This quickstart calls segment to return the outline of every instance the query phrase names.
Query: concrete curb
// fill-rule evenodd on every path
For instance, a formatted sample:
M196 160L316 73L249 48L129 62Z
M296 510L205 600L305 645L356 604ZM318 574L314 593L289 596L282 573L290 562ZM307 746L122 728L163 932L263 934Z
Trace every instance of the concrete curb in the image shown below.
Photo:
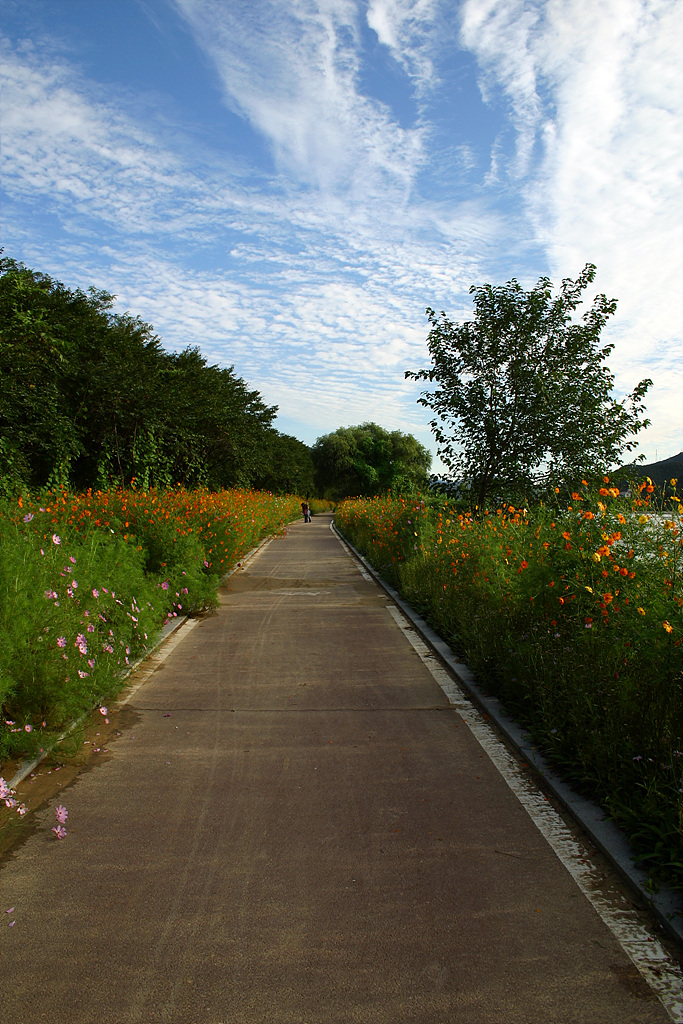
M647 874L633 863L634 852L626 836L597 804L575 792L549 765L543 756L534 746L527 733L507 714L499 700L483 692L468 666L458 661L447 644L392 587L387 584L370 564L340 532L332 521L331 527L340 540L400 609L447 669L451 672L476 705L487 714L508 743L536 773L543 788L552 794L588 835L595 846L602 852L644 905L649 908L665 932L679 944L683 944L683 901L676 893L664 886L653 894L647 888Z
M92 713L93 709L82 715L68 726L38 757L27 763L22 762L17 772L7 783L9 790L13 790L41 764L58 744L70 734L82 722ZM187 622L190 617L186 615L171 620L163 626L159 637L153 645L138 659L121 673L120 678L122 683L164 644L174 634ZM246 561L252 558L274 539L272 534L262 540L259 544L243 556L241 560L220 578L218 586L222 586L238 569L242 568ZM288 525L298 520L292 520Z

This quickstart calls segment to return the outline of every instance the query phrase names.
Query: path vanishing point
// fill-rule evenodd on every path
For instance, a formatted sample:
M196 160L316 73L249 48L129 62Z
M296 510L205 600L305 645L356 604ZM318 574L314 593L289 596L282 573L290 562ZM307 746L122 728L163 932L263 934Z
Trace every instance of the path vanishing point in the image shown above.
M636 944L650 951L659 941L620 889L479 715L471 708L392 602L329 528L331 516L318 516L266 544L222 589L218 612L186 622L137 672L117 709L112 707L108 734L90 731L92 752L80 768L48 778L54 791L35 814L26 835L6 854L0 873L0 1023L9 1024L576 1024L658 1024L682 1018L670 969L662 998L617 939L610 921L635 920ZM51 830L57 803L68 807L67 837L59 842ZM20 791L48 783L46 765ZM558 835L570 854L553 848Z

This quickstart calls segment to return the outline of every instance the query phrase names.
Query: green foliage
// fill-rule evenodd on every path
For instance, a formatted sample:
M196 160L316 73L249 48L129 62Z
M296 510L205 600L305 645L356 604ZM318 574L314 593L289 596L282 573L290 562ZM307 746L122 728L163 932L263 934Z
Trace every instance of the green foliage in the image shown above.
M357 426L343 428L318 438L312 450L318 491L333 500L352 495L373 495L387 490L408 492L425 486L431 462L431 455L413 436L397 431L389 432L373 422Z
M314 466L311 449L293 436L277 433L273 433L263 451L260 468L255 477L254 486L277 493L290 493L304 496L315 492Z
M431 425L437 439L440 456L457 483L468 492L471 506L483 512L489 502L504 494L532 495L537 488L539 474L553 479L574 481L586 475L601 473L618 464L622 453L636 447L632 436L650 422L641 418L643 398L652 381L644 380L620 403L612 395L614 377L604 363L614 346L600 346L600 332L616 310L616 302L599 294L579 323L571 320L585 289L595 278L595 267L588 263L576 281L564 279L559 295L553 298L551 282L543 276L532 290L526 293L514 278L502 287L473 286L475 319L455 325L442 313L426 310L432 328L427 339L433 366L416 372L406 371L406 377L436 384L434 389L424 392L419 402L437 414Z
M6 495L21 493L22 489L49 486L100 487L119 486L166 487L176 485L211 488L263 486L277 493L308 488L312 483L311 451L297 439L285 437L272 427L277 408L265 404L262 398L229 368L210 365L195 346L173 355L164 351L152 327L133 315L112 313L114 297L105 291L72 291L45 275L5 258L0 259L0 489Z

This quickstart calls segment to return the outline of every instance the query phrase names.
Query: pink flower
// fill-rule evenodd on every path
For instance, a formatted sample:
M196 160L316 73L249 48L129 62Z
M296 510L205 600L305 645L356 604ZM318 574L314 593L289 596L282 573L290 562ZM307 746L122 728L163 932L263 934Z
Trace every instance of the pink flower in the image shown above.
M62 805L58 805L55 809L55 815L59 823L65 824L68 817L68 810Z
M8 786L4 778L0 777L0 800L4 800L10 791Z
M169 585L168 581L164 581L161 585L161 587L163 590L167 590L169 589Z
M71 561L73 565L74 564L76 563L76 558L73 556L69 556Z
M31 521L33 518L33 513L27 513L23 518L23 522L27 523Z
M63 648L66 646L66 641L65 637L62 636L57 638L57 643L58 647Z
M27 723L24 727L24 730L28 733L32 732L32 725L28 724Z
M89 623L87 627L87 633L91 633L95 631L95 628L93 624Z
M59 596L54 590L50 589L46 589L44 593L45 599L55 599Z
M106 706L102 706L99 708L101 715L105 716L108 714L108 710Z
M56 835L57 839L61 840L61 839L65 838L67 834L66 830L63 826L59 825L53 827L52 830Z
M99 596L99 591L95 588L94 587L92 591L93 597L98 598Z
M61 543L61 539L57 534L53 534L52 536L52 540L55 545L60 545Z
M78 674L80 678L87 678L90 674L82 670L78 670Z

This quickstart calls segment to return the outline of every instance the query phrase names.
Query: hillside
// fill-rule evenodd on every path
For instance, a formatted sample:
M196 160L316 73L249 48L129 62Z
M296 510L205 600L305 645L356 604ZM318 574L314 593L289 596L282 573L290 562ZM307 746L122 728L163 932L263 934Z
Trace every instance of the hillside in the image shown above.
M617 479L627 476L629 480L634 478L639 480L646 476L650 477L655 485L660 487L673 478L680 481L683 489L683 450L680 453L667 459L653 463L638 465L635 470L631 467L625 467L613 475Z

